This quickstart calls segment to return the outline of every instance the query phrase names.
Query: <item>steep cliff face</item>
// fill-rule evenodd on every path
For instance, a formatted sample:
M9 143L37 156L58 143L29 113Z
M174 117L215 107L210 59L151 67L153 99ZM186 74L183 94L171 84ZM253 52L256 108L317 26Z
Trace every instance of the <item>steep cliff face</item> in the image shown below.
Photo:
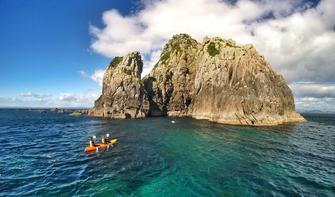
M198 49L198 43L186 34L179 34L181 35L174 36L164 48L159 61L155 66L148 76L144 77L144 83L147 90L150 104L150 110L149 115L154 116L160 115L181 116L189 115L192 109L193 94L194 86L194 81L196 70L196 66L195 62Z
M199 49L198 53L196 74L194 80L194 98L192 114L194 118L206 119L217 122L231 124L262 125L271 125L304 120L303 117L295 112L294 98L291 91L281 76L276 74L265 60L256 50L252 45L238 46L231 40L225 40L218 38L209 39L205 38Z
M109 117L115 119L135 118L139 118L146 117L148 113L149 107L149 103L147 97L147 95L141 80L141 74L143 66L143 63L139 52L133 52L124 57L115 57L112 61L104 74L102 95L96 100L94 108L89 110L89 115L103 117Z
M294 99L291 91L281 76L276 74L265 60L263 56L259 55L255 48L251 45L239 46L232 40L226 40L219 38L205 38L202 43L198 43L186 34L181 34L173 37L165 47L158 62L148 76L144 78L145 86L147 90L150 104L150 115L190 116L200 119L206 119L217 122L231 124L254 125L271 125L297 121L302 121L304 118L295 112Z
M107 69L104 78L103 95L96 101L94 109L90 111L93 115L116 118L155 116L167 115L172 116L190 116L195 118L230 124L253 125L274 125L289 122L303 121L305 119L295 112L294 99L291 91L282 77L274 72L271 67L252 45L238 46L234 41L217 38L205 38L201 44L186 34L180 34L173 37L165 46L159 60L150 73L141 81L140 76L142 69L142 60L137 52L134 58L115 59L121 62L114 67Z

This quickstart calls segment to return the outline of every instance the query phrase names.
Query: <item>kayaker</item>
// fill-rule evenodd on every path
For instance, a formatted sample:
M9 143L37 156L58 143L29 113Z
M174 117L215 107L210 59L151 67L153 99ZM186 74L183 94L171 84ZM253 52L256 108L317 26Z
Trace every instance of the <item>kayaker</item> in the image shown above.
M107 144L107 142L105 136L102 136L101 141L102 144Z
M110 143L110 138L108 132L106 135L106 139L107 143Z
M97 145L95 145L93 137L89 137L89 145L90 147L94 147Z

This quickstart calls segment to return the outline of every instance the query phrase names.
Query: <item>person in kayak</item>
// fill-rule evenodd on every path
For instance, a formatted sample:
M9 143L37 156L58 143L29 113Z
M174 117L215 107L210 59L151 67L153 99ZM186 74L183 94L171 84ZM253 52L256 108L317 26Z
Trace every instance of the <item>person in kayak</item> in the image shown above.
M106 135L106 139L107 143L111 143L111 140L108 133Z
M107 142L105 136L102 136L101 141L102 144L107 144Z
M89 137L89 145L90 147L94 147L97 145L95 145L93 137Z

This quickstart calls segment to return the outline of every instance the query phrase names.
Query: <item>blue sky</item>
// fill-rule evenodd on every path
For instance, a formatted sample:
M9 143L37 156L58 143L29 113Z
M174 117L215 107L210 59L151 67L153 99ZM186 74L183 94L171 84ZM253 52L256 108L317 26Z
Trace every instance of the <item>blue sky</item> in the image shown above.
M310 110L335 111L335 44L335 0L281 0L236 0L230 1L208 0L144 0L140 1L130 0L61 0L53 1L31 0L0 0L0 107L90 107L101 92L100 82L104 70L112 58L117 55L122 55L135 50L140 51L144 57L144 74L148 73L157 60L164 43L175 34L188 33L200 42L206 36L219 36L227 39L231 38L240 44L252 43L266 58L277 72L283 75L294 93L298 111Z
M56 95L62 92L68 92L76 94L82 94L94 90L99 89L99 85L91 79L82 77L78 71L83 70L90 72L106 66L110 60L110 58L94 53L90 47L92 37L89 32L89 25L93 24L98 26L102 25L101 17L103 12L112 8L118 9L123 14L129 14L135 5L128 1L119 1L101 0L97 3L92 0L59 0L55 1L33 0L28 1L22 0L13 1L11 0L0 0L0 7L0 97L14 97L24 93L30 92L38 94L49 94Z

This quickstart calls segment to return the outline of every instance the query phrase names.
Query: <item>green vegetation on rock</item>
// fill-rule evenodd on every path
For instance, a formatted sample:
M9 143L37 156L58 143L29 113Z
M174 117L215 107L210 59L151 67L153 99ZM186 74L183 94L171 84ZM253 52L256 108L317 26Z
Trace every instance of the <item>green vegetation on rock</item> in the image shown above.
M239 48L239 46L237 46L230 42L226 42L226 46L235 48Z
M180 44L181 46L182 42L178 40L176 40L176 41L171 43L171 48L173 52L177 52L181 51Z
M220 52L216 47L214 42L210 42L207 47L207 52L208 52L210 56L214 57L216 55L220 53Z
M112 67L113 68L117 66L123 59L123 57L121 56L118 56L114 57L110 63L109 68Z
M190 37L189 35L185 34L177 34L179 35L174 35L172 38L165 46L160 57L160 61L164 64L168 63L170 58L171 54L177 54L182 51L182 50L187 49L190 47L194 47L193 48L197 46L197 41Z
M160 58L160 60L162 63L166 63L169 58L170 58L170 54L169 51L168 51L164 49L162 54Z

